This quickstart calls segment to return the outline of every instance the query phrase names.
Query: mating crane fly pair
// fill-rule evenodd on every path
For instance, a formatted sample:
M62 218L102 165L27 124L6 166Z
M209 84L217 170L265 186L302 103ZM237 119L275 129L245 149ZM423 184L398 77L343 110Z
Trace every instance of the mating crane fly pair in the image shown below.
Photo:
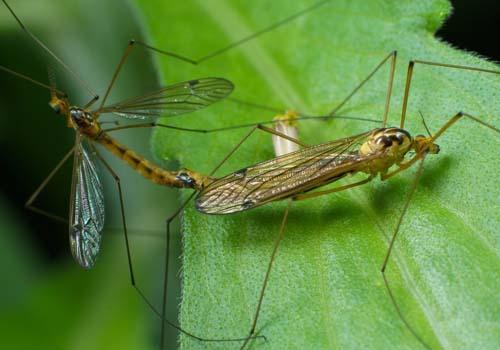
M71 107L67 96L53 85L46 85L0 65L2 70L50 90L51 95L50 106L58 113L66 117L68 126L76 131L75 145L27 202L27 206L43 214L49 214L31 205L54 174L70 156L74 155L69 221L71 250L77 262L84 268L92 268L99 250L102 230L104 226L104 208L102 188L92 157L94 153L118 181L118 177L100 155L93 143L98 143L123 160L147 179L162 185L196 190L174 215L168 219L166 266L168 262L168 245L171 222L197 193L196 208L206 214L227 214L247 210L277 200L288 200L279 234L273 249L259 296L250 331L244 338L221 339L218 340L243 341L242 349L252 339L256 338L256 327L269 278L278 248L284 236L286 222L291 203L344 190L367 183L378 176L384 181L420 161L416 176L393 234L381 270L390 299L404 324L424 346L429 347L404 317L388 283L385 272L400 226L423 169L424 160L428 154L438 154L439 146L434 142L448 129L464 116L499 133L499 129L469 114L460 112L451 118L435 133L428 132L428 136L418 135L414 137L405 129L405 119L414 65L419 64L485 72L496 74L500 72L470 67L415 60L409 64L403 102L403 110L399 127L386 127L396 60L396 51L387 55L344 101L329 114L327 118L339 118L336 113L385 63L390 62L391 66L382 127L353 136L313 146L306 146L299 140L260 124L255 125L252 129L224 160L230 157L255 130L261 130L305 147L298 150L240 170L220 178L211 177L221 164L207 176L190 170L169 171L154 165L117 142L107 133L135 126L120 126L104 129L99 122L99 115L109 113L134 119L151 118L168 115L173 116L201 109L225 98L233 89L231 82L222 78L201 78L165 87L145 95L108 106L105 102L121 69L133 46L137 44L160 53L171 54L139 42L131 42L125 51L99 107L91 112L90 108L98 100L95 96L83 108ZM162 320L162 329L166 321L164 304L160 315L135 284L129 248L120 181L117 182L132 284ZM368 175L364 180L319 192L314 190L355 173L364 173ZM57 60L62 62L26 28L4 0L4 3L23 29ZM155 126L176 128L150 121L135 127ZM216 340L200 338L181 329L184 333L201 340ZM309 11L327 2L321 2L307 9ZM295 15L278 23L286 24ZM254 35L237 43L244 43ZM64 64L71 74L79 78Z

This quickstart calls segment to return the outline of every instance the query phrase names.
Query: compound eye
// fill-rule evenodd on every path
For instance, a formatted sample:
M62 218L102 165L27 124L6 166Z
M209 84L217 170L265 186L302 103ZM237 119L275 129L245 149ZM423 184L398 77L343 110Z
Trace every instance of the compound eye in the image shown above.
M397 133L395 136L395 138L399 145L402 145L403 144L405 139L405 135L404 135L401 133Z
M49 104L56 114L60 114L61 112L61 108L59 104L54 104L56 105Z
M386 147L388 147L392 145L392 140L388 137L386 136L382 136L378 138L376 142L378 144L382 144Z

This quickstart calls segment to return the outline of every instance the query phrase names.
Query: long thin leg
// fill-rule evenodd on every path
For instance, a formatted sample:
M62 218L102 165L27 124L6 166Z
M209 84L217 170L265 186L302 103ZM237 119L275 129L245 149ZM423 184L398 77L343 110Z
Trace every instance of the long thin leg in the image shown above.
M184 209L197 193L198 192L193 192L166 221L166 230L167 230L165 250L165 263L163 292L162 307L161 319L167 322L162 322L160 341L160 349L164 349L165 335L165 324L173 325L167 321L166 315L166 309L168 285L168 277L170 254L170 240L171 236L170 225ZM176 329L182 332L182 333L200 341L207 342L235 342L246 341L248 337L238 338L203 338L183 330L179 326L175 326ZM266 338L263 336L252 336L252 339L259 338Z
M359 186L369 182L373 179L373 176L369 176L369 177L363 180L335 188L327 190L321 191L312 192L310 193L300 194L293 197L294 200L303 200L313 198L320 196L342 191L350 188Z
M103 106L117 77L120 70L135 44L147 49L191 64L196 65L220 55L230 50L291 22L326 4L330 0L323 0L312 5L274 23L235 42L214 51L198 59L193 59L179 54L154 47L143 42L131 39L127 46L110 83L105 94L101 107ZM67 65L36 36L26 27L5 0L1 0L18 23L22 30L28 35L44 50L50 55L66 70L93 96L89 102L84 107L88 108L92 105L99 99L99 95L95 94L86 82ZM39 85L42 83L35 82ZM6 71L11 71L5 68Z
M283 138L287 140L298 144L304 147L308 146L300 141L289 136L279 132L271 128L265 127L259 124L252 128L250 132L245 135L237 144L222 160L210 173L209 176L211 176L228 160L245 141L252 135L255 130L261 130L269 133Z
M170 230L170 225L173 221L182 211L197 192L193 192L188 198L166 221L167 226L166 245L166 251L165 255L166 259L163 292L163 296L162 313L161 318L165 320L168 279L169 252ZM293 142L298 141L283 134L279 133L272 129L256 125L248 132L215 167L210 173L209 176L213 175L240 147L256 130L260 130L285 137ZM255 318L253 328L248 337L240 338L213 339L209 339L198 337L183 331L183 333L202 341L218 342L239 341L244 341L243 348L250 339L261 338L265 339L265 336L254 336L255 325L257 320ZM163 350L165 329L162 323L161 336L161 347ZM258 307L259 310L263 296L263 290L262 292ZM258 317L258 311L255 316ZM182 331L178 326L177 329Z
M133 48L136 41L132 40L130 40L125 49L115 71L109 84L107 88L98 110L102 109L106 101L115 82L126 60L129 56ZM85 109L89 108L95 101L91 100L85 107Z
M298 111L295 111L298 116L295 120L320 120L339 119L343 119L375 123L380 124L381 120L372 119L370 118L351 116L342 116L337 114L333 115L310 115L306 113ZM245 105L257 109L273 112L277 114L283 113L284 108L280 108L268 106L253 102L246 101L239 98L229 96L224 100L233 102L240 105ZM257 122L261 124L270 123L272 121L267 121L265 122Z
M465 117L471 120L489 128L497 132L500 132L500 129L490 124L483 121L478 118L467 113L461 112L459 112L453 117L432 136L432 140L434 141L439 137L450 127L463 117Z
M178 131L200 133L206 134L233 130L243 128L249 128L254 127L257 125L264 125L275 124L275 119L257 122L210 129L202 129L181 127L167 124L155 121L128 125L123 125L102 130L106 132L111 132L128 129L139 128L147 128L160 127ZM334 115L336 116L301 116L296 118L295 121L313 120L340 119L353 120L367 122L379 123L382 121L366 118Z
M164 310L160 313L148 299L141 289L136 284L132 261L126 221L123 197L120 179L116 173L100 154L92 143L91 145L93 150L108 171L112 176L117 186L118 190L120 204L121 216L126 248L129 270L131 284L151 310L162 320L162 332L165 323L190 337L203 341L225 341L228 339L208 339L197 336L190 332L186 331L174 323L165 318ZM244 339L235 339L235 341L240 341ZM167 247L169 244L167 240ZM168 253L166 257L168 260ZM166 277L167 273L165 273Z
M409 330L422 345L429 349L431 348L421 339L416 332L410 325L403 315L390 288L385 272L392 249L403 219L408 209L412 196L415 191L422 173L425 156L425 154L418 157L416 155L413 159L416 161L421 160L415 179L409 193L402 212L400 216L395 230L389 245L381 270L385 284L392 302L399 316ZM337 192L361 185L370 181L374 178L369 176L367 179L361 181L336 188L330 190L315 192L309 194L299 195L293 198L295 200L302 200ZM403 169L405 169L411 165L409 165Z
M138 41L137 43L153 51L196 65L220 55L230 50L256 38L268 33L277 28L287 24L300 17L307 14L328 3L331 0L323 0L314 4L272 24L239 40L219 49L216 50L200 58L196 59L189 58L172 52L159 49Z
M252 323L248 338L242 345L241 350L243 350L250 340L254 336L262 304L269 279L273 264L275 260L279 246L282 241L284 237L286 223L288 218L289 211L292 201L306 199L306 195L299 195L288 200L287 206L285 210L281 224L279 233L274 246L266 272L259 297ZM352 187L361 185L371 180L372 176L362 181L334 189L333 190L317 192L308 197L312 197L329 194L330 193L344 190Z
M469 114L463 112L459 112L454 116L447 121L435 134L430 137L432 143L439 137L448 129L458 121L462 118L465 117L471 120L489 128L498 133L500 133L500 129L490 124L483 121L476 117ZM399 164L398 169L388 173L381 176L382 182L393 176L410 167L425 155L426 150L422 150L422 151L416 154L410 159L404 163Z
M129 268L129 273L132 286L138 291L141 296L145 297L141 290L136 286L134 273L132 263L129 240L128 235L125 212L121 182L120 178L98 151L96 147L91 143L93 151L103 164L113 178L116 184L118 191L120 207L122 225L124 234L125 242L127 257ZM146 301L148 304L150 302Z
M329 0L324 0L298 12L267 27L235 42L227 46L217 50L199 59L193 59L180 55L176 53L159 49L143 42L132 39L129 42L115 71L102 100L99 109L103 107L121 69L129 55L135 44L152 51L195 65L197 65L202 62L210 59L260 36L296 19L297 18L329 2ZM89 102L86 107L87 108L97 100L95 98Z
M385 272L394 246L395 241L400 231L401 224L409 206L412 197L416 189L423 170L423 166L426 154L425 151L421 153L418 153L412 158L404 164L400 164L398 169L382 176L381 179L385 180L408 168L419 160L420 162L415 178L399 218L382 265L381 270L385 285L391 300L399 316L407 328L422 345L428 349L432 349L418 334L412 327L404 316L391 289ZM467 113L459 112L445 123L430 139L432 143L445 132L450 127L463 117L467 118L500 133L499 129Z
M425 156L423 156L420 163L416 173L414 181L411 187L406 200L402 211L400 215L386 254L381 269L382 276L387 290L391 300L400 318L406 326L407 328L413 335L422 345L428 349L432 349L418 334L413 328L403 314L389 285L387 277L385 273L387 266L395 241L400 230L401 224L406 213L409 207L410 202L413 195L416 190L418 183L422 173Z
M410 90L414 69L415 64L420 64L432 66L442 67L455 69L459 69L473 71L488 73L496 74L500 74L500 71L485 69L474 67L460 65L446 64L442 63L419 60L411 60L408 65L406 82L403 100L400 127L404 128L405 121Z
M253 338L260 313L261 308L271 271L280 244L284 237L286 223L288 218L289 211L292 201L293 200L289 199L283 217L281 224L279 233L273 248L264 279L256 308L251 327L248 337L242 345L240 350L243 350L249 341Z
M360 120L379 123L380 121L367 118L361 118L345 116L340 116L336 114L375 74L389 59L391 63L389 77L387 85L384 113L382 122L382 126L387 125L387 118L390 106L390 102L392 91L397 54L397 51L392 51L365 77L338 105L325 116L312 116L302 113L297 113L300 117L296 118L297 121L311 119L343 119ZM279 109L258 104L252 102L248 102L233 98L228 99L232 101L241 104L248 105L252 107L276 112L280 112ZM250 124L228 127L209 130L201 130L195 132L212 132L235 129L240 127L253 126ZM178 130L189 131L195 131L195 129L189 129L172 127ZM253 125L272 123L272 121L264 121L266 122L254 123ZM171 127L164 124L160 125L158 122L155 126ZM143 126L148 127L152 125L149 123L144 123ZM127 50L126 53L128 55Z
M387 61L391 58L391 65L387 89L383 121L383 127L385 127L387 120L387 116L389 111L391 94L392 94L392 89L394 77L395 65L397 57L397 51L393 51L388 55L368 74L366 78L361 81L342 102L335 107L329 114L329 115L333 116L364 86Z
M41 192L47 185L53 177L70 157L74 153L75 149L73 146L70 151L62 158L56 166L49 174L34 192L25 203L25 208L37 213L43 215L60 222L64 223L68 223L68 220L62 217L38 208L32 205Z
M184 208L197 192L194 192L166 221L167 225L166 250L166 266L164 280L163 302L161 319L165 319L166 301L167 294L168 276L169 251L170 227L171 222L181 213ZM270 128L266 128L259 125L256 125L248 132L215 167L211 172L209 176L213 175L240 147L256 130L260 130L284 137L292 142L299 141L278 132ZM185 332L184 333L202 341L244 341L243 348L250 339L259 338L266 338L263 336L254 336L255 326L263 297L264 287L259 300L258 308L252 329L248 337L242 338L220 339L207 339L194 336ZM162 324L161 335L161 346L163 349L164 343L164 327ZM265 282L267 285L267 276ZM269 274L270 268L267 274Z
M170 251L170 238L171 236L170 225L175 218L179 215L195 195L198 192L193 192L183 204L166 220L166 234L165 257L165 263L163 291L161 320L166 320L166 306L167 298L168 276L169 269ZM165 322L161 322L160 349L164 349L165 333Z

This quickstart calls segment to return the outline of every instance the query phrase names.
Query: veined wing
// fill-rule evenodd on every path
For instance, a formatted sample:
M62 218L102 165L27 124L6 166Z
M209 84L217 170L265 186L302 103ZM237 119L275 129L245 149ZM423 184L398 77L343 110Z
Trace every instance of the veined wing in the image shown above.
M69 233L71 250L74 258L83 268L88 269L92 268L95 262L100 249L101 241L101 234L104 224L105 217L104 206L104 198L102 186L93 161L90 156L91 154L85 150L82 143L76 145L75 156L75 161L76 177L73 182L72 195L73 195L70 216L70 224Z
M203 78L179 83L162 88L141 96L128 99L124 101L102 108L96 112L100 114L105 113L113 113L120 116L133 119L144 119L162 116L174 116L194 111L208 106L227 97L234 90L234 85L228 80L221 78Z
M246 210L273 201L285 198L314 189L341 178L353 170L366 159L359 156L358 148L366 139L370 132L366 132L355 136L305 148L243 169L214 181L202 190L196 200L196 207L199 211L209 214L226 214Z

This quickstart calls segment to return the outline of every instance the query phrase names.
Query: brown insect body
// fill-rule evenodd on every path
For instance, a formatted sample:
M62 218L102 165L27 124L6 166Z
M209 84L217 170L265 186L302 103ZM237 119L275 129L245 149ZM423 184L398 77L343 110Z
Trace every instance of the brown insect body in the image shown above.
M124 146L102 129L98 119L99 114L76 106L70 106L68 99L65 97L59 98L55 93L48 104L59 114L64 114L67 118L67 126L73 129L81 135L100 144L121 159L139 173L146 178L157 184L182 188L195 188L199 183L203 183L204 180L191 174L190 170L168 171L150 162L130 149Z
M402 163L408 151L413 150L419 154L428 153L436 153L440 149L433 142L432 137L418 136L414 139L405 129L395 128L378 128L362 134L309 147L242 169L212 182L202 189L196 200L196 208L200 211L207 214L227 214L247 210L274 201L297 196L336 181L348 175L360 172L367 173L372 178L378 175L384 176L393 165Z
M403 161L406 154L412 147L413 143L412 137L406 130L398 128L378 128L371 131L367 140L361 146L358 153L360 158L365 158L368 160L355 171L366 173L373 176L386 173L392 165L399 164Z

